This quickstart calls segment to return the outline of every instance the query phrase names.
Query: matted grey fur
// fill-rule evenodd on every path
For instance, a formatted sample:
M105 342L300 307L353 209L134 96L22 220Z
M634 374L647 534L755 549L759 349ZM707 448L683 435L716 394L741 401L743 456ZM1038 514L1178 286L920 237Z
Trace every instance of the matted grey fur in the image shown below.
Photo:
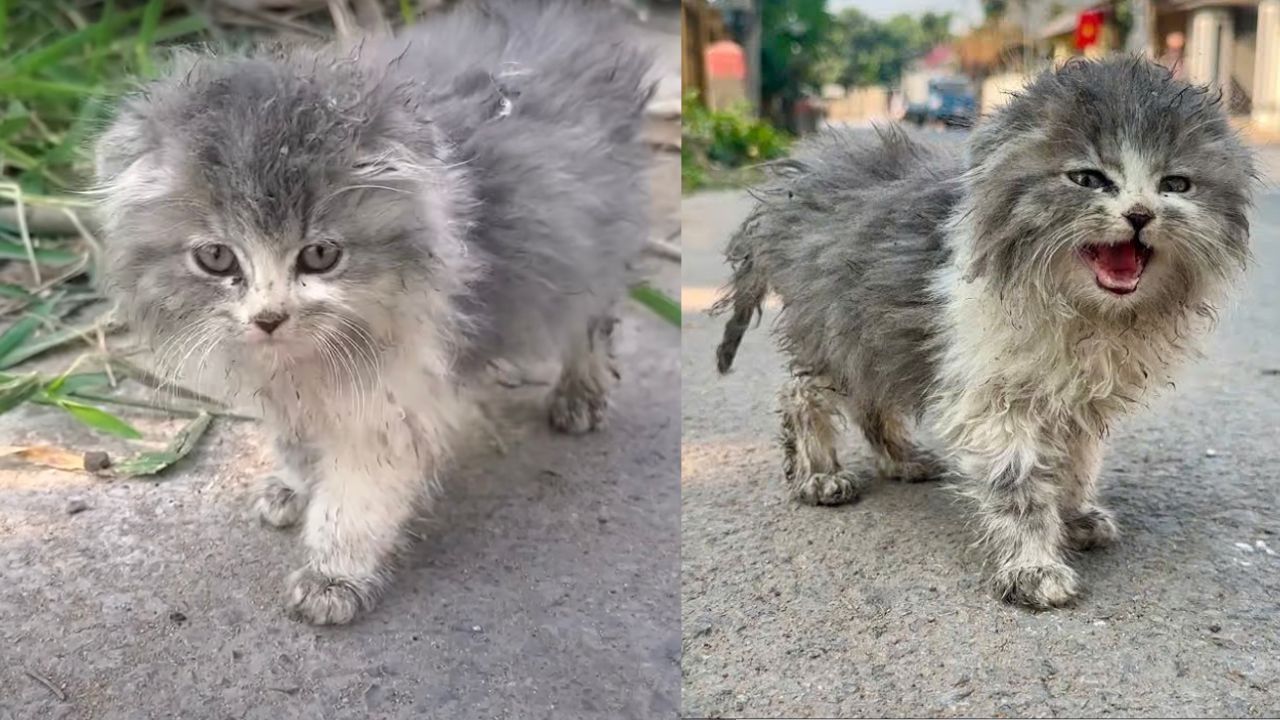
M786 478L793 497L815 505L854 500L866 480L839 465L833 420L842 416L860 427L877 457L880 474L911 480L955 472L958 486L976 502L985 542L994 559L994 591L1003 599L1036 607L1061 606L1076 597L1080 587L1064 553L1108 543L1118 535L1112 515L1095 498L1104 437L1111 423L1163 387L1215 318L1217 304L1248 263L1248 210L1255 175L1252 156L1239 141L1213 93L1172 78L1166 70L1139 58L1072 62L1042 75L974 129L964 156L892 130L827 132L802 143L761 191L760 202L726 249L734 277L714 311L732 314L717 354L719 371L728 372L740 341L770 291L783 301L775 330L795 375L781 393ZM938 459L920 449L909 431L919 421L932 423L945 448Z
M276 438L283 472L267 481L258 507L264 521L279 527L303 520L308 562L288 580L288 607L312 623L345 623L374 602L405 525L446 462L457 433L472 426L479 378L494 361L550 357L564 362L549 408L551 425L569 434L594 430L605 418L615 306L628 286L629 265L647 240L648 149L639 137L650 92L648 53L629 44L626 26L614 12L582 1L512 2L466 2L395 39L368 40L353 50L275 46L241 54L184 54L167 75L127 100L96 148L105 242L103 281L129 318L152 342L166 373L214 378L230 396L259 403Z

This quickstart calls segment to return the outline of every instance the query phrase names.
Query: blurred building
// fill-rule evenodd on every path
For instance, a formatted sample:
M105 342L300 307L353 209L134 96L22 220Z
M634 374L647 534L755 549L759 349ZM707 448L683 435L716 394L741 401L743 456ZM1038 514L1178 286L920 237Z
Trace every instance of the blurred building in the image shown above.
M1200 0L1168 0L1157 6L1157 31L1165 43L1173 33L1183 33L1185 38L1184 60L1187 78L1194 82L1214 85L1222 90L1227 107L1235 114L1248 115L1256 126L1270 130L1280 129L1280 73L1280 0L1231 0L1211 2Z
M1237 118L1262 130L1280 131L1280 0L1081 0L1063 3L1011 3L1011 13L998 24L979 27L955 44L964 70L982 84L981 107L985 113L1003 101L1004 93L1019 86L1030 72L1074 56L1093 57L1126 50L1144 52L1183 78L1221 90L1226 109ZM1048 17L1035 17L1036 8L1057 7L1058 13Z

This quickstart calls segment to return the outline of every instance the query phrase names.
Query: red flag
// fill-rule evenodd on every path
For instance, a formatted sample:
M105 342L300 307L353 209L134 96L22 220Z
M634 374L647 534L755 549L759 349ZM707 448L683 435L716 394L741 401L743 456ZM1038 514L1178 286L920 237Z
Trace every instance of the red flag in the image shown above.
M1082 50L1100 42L1104 16L1104 11L1100 9L1085 10L1079 14L1075 37L1075 44L1077 49Z

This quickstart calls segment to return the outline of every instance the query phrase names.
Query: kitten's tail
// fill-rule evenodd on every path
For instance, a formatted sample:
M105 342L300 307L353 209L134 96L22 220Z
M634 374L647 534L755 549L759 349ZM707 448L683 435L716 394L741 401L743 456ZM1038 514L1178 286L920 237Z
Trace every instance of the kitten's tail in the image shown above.
M743 336L749 327L753 315L760 317L762 313L762 305L768 290L768 281L763 271L753 260L750 250L746 247L751 225L750 220L730 242L728 253L733 269L732 277L711 309L711 314L717 315L732 311L732 315L726 323L723 338L716 351L718 373L725 374L730 370Z

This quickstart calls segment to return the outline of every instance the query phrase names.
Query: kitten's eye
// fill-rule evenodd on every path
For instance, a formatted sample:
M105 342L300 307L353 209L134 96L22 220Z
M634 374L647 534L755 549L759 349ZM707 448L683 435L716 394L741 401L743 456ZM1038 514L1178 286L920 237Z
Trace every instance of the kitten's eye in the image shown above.
M1159 187L1159 191L1163 193L1184 193L1190 190L1191 184L1188 178L1181 176L1168 176L1160 180Z
M341 256L342 250L335 245L326 243L319 243L309 245L303 248L298 257L297 265L299 273L313 274L324 273L334 268Z
M200 268L211 275L220 276L229 276L239 274L239 264L232 250L225 244L212 243L199 246L193 250L194 259Z
M1102 172L1095 170L1080 170L1067 172L1067 177L1073 182L1083 187L1096 190L1108 188L1112 186L1111 182Z

